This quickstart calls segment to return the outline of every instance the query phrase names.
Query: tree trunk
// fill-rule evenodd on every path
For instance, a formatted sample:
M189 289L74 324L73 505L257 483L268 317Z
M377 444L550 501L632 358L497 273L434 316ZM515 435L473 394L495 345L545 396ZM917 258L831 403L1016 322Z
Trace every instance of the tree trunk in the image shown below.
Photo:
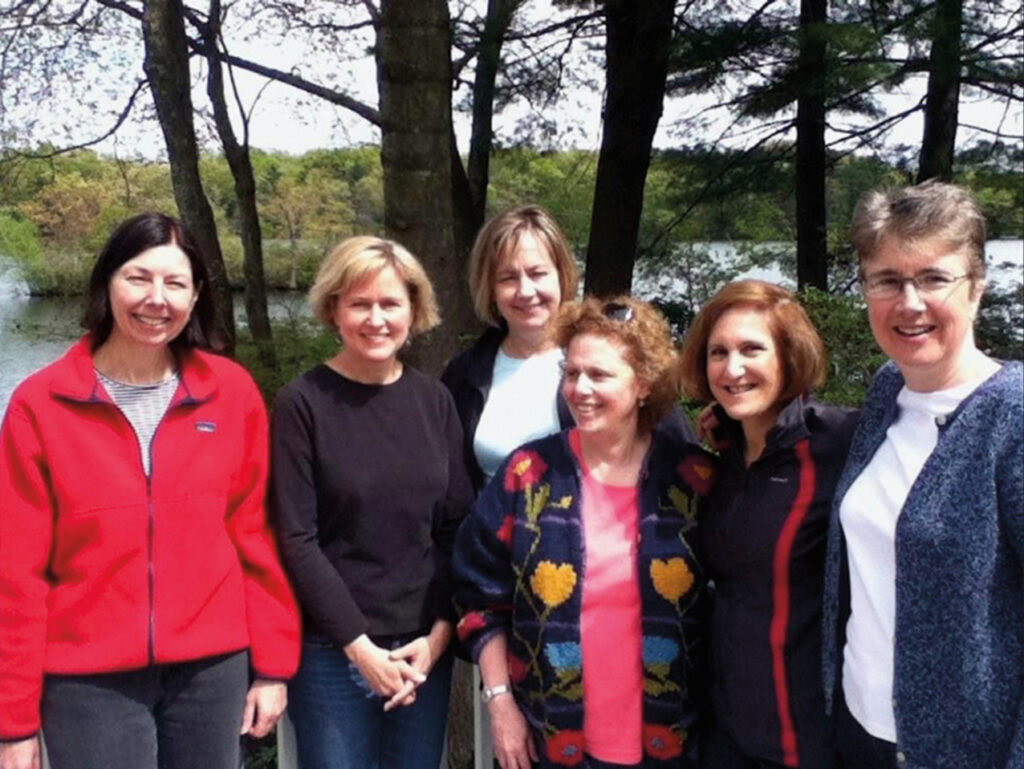
M378 24L376 54L382 125L382 156L385 232L411 250L423 263L433 283L445 319L441 327L414 343L412 361L421 368L436 375L456 349L459 330L472 324L470 302L462 279L464 257L457 252L453 223L450 22L446 0L383 0Z
M800 90L797 106L796 188L797 250L797 276L799 289L811 286L827 292L828 276L827 225L826 198L825 93L827 89L825 27L827 20L827 0L801 0L798 75Z
M288 285L291 290L297 290L298 286L298 271L300 256L298 240L295 229L289 220L288 225L288 230L291 260Z
M229 354L234 350L235 334L230 287L217 235L213 213L203 190L199 173L199 153L193 125L188 52L180 0L149 0L145 6L143 25L145 52L144 66L150 85L159 120L165 139L175 200L183 222L191 234L207 265L217 312L211 343L214 348Z
M645 184L653 139L662 111L674 7L672 0L609 0L605 5L606 31L606 96L602 142L599 157L587 255L585 290L587 294L608 295L629 292L631 285Z
M456 138L453 129L450 138L453 220L453 233L455 252L462 265L459 279L462 286L469 286L466 281L468 273L468 258L476 235L483 223L482 215L477 214L466 170L459 155ZM469 327L459 329L466 332Z
M260 223L256 200L256 186L246 131L241 144L237 139L230 118L225 98L222 66L216 54L221 12L219 0L211 0L209 7L208 26L202 31L207 48L208 75L207 92L212 104L215 123L233 179L238 209L240 236L243 247L243 271L245 283L245 308L249 331L256 346L260 362L276 371L277 364L268 312Z
M478 52L473 88L472 113L472 128L467 173L477 226L481 226L485 217L489 172L489 163L493 139L493 116L495 87L502 45L513 17L522 0L488 0L487 14Z
M925 106L923 139L919 158L918 183L934 177L951 182L958 120L961 56L962 0L937 0L932 25L932 45L930 53L928 86Z

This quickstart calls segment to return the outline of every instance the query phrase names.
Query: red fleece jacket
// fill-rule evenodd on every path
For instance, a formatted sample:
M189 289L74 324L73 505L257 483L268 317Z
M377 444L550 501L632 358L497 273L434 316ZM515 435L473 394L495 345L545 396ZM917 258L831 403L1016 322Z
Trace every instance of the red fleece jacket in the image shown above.
M40 728L39 703L44 672L72 674L120 671L197 659L248 647L257 676L288 679L298 667L299 617L294 597L280 564L263 505L268 462L266 413L258 391L245 369L223 357L193 350L181 360L181 383L152 441L152 477L145 477L133 428L96 380L91 353L91 339L87 336L57 361L25 380L13 394L0 434L0 739L28 738Z

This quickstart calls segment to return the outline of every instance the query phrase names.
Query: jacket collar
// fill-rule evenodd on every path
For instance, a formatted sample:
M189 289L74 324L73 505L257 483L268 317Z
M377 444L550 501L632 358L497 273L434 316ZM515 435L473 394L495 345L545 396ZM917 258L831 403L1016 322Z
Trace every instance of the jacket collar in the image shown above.
M93 353L94 336L88 333L68 350L55 366L54 375L50 381L50 392L57 397L83 402L112 402L101 386L95 372ZM172 404L202 402L212 397L217 387L216 379L203 353L191 349L184 352L179 359L181 382Z
M464 373L466 381L476 389L485 393L489 390L493 375L494 363L501 344L507 335L507 328L502 320L502 326L489 326L474 343L472 347L472 352L469 358L470 365L466 369Z
M804 396L796 396L779 413L775 423L768 433L762 458L776 451L790 448L810 435L805 418L805 408L810 400ZM742 426L739 422L728 417L721 405L715 405L714 411L717 418L728 434L731 442L730 450L739 454L744 441Z

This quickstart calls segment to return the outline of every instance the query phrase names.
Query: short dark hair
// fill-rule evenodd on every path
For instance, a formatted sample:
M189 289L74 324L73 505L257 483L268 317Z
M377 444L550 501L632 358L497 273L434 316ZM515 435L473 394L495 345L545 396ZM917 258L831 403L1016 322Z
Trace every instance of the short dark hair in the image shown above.
M933 239L942 240L952 250L962 253L966 257L968 273L972 281L984 280L986 272L984 247L987 237L986 221L980 206L971 192L963 187L931 179L918 185L892 189L877 189L865 193L857 204L851 226L851 240L857 252L861 266L871 261L883 239L894 238L906 243L917 243Z
M109 284L115 272L124 264L149 249L170 244L177 245L188 258L197 295L196 303L186 327L169 345L176 352L186 349L210 347L214 315L214 308L206 267L192 239L180 221L168 215L156 212L145 212L123 221L113 232L98 256L90 276L84 313L81 322L82 327L93 334L94 349L108 340L113 327L113 318L109 298Z

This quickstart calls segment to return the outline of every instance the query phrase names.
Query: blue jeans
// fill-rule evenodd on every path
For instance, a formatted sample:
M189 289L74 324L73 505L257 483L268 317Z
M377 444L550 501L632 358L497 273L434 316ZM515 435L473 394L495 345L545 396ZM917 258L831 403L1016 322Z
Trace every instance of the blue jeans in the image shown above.
M44 682L42 704L43 732L52 769L238 769L240 758L239 734L249 680L248 653L244 651L182 663L152 666L135 671L81 675L46 675Z
M452 654L446 654L438 661L425 682L418 687L414 704L383 712L385 699L373 693L355 666L336 645L324 641L309 639L304 641L300 668L289 688L289 712L294 726L299 760L302 769L434 769L439 766L443 748L452 673ZM417 635L393 639L385 648L399 648Z

